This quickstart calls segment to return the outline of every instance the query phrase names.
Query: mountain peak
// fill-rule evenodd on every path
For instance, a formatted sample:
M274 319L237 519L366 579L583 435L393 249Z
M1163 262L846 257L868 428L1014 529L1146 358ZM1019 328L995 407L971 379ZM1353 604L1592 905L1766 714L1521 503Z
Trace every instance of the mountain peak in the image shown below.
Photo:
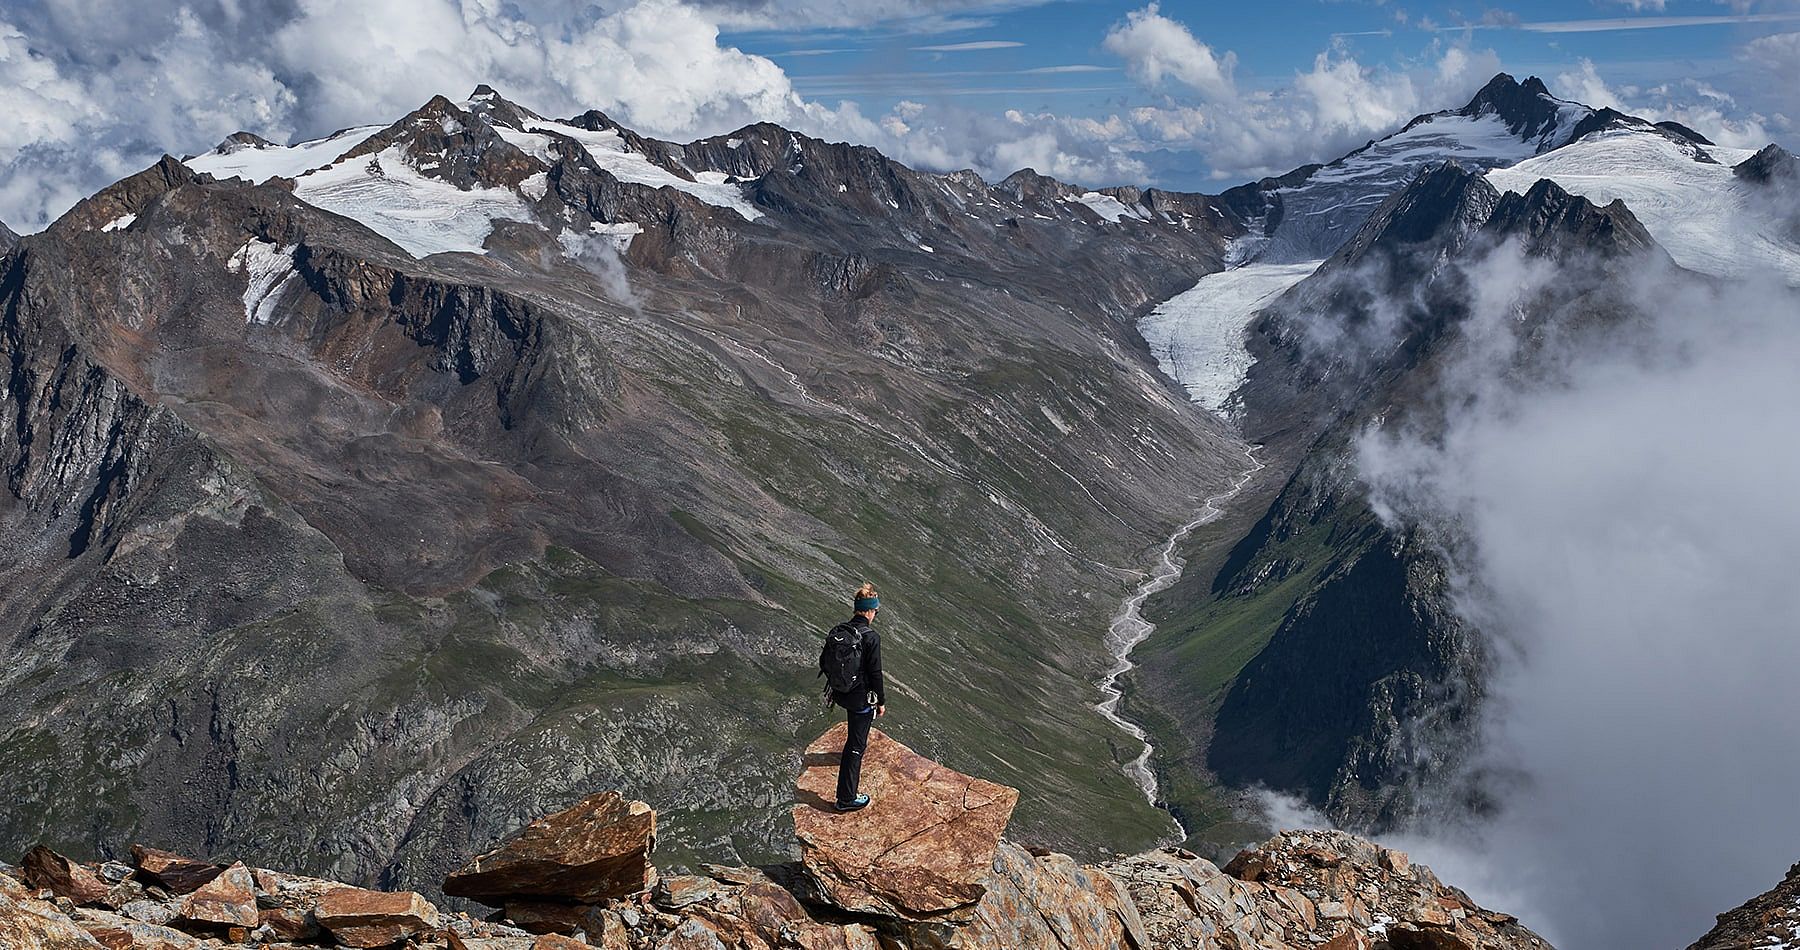
M1497 115L1512 133L1537 145L1541 152L1572 140L1575 124L1593 113L1587 107L1555 98L1537 76L1531 76L1521 83L1509 74L1502 72L1493 77L1457 114L1473 118L1488 115Z

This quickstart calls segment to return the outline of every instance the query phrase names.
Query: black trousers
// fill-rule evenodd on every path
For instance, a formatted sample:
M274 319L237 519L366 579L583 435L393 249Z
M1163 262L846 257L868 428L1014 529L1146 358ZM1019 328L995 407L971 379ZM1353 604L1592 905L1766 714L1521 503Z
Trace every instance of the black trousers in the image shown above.
M858 795L861 769L870 731L875 718L875 710L871 708L865 711L848 710L846 743L841 754L837 786L837 802L843 804L850 804Z

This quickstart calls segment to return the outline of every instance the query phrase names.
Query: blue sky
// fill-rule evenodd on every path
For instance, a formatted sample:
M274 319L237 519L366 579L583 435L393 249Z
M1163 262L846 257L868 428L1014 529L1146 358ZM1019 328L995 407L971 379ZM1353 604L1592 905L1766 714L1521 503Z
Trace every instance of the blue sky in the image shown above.
M1185 24L1200 41L1238 53L1239 80L1255 86L1276 87L1311 65L1315 55L1337 43L1366 62L1405 63L1424 55L1434 44L1465 43L1495 50L1507 70L1520 76L1570 71L1588 58L1612 81L1646 86L1683 77L1729 82L1741 71L1732 50L1755 36L1800 28L1800 12L1768 8L1742 14L1711 0L1669 0L1664 9L1633 10L1627 3L1510 2L1503 7L1316 0L1267 0L1255 3L1163 2L1159 13ZM823 99L846 97L881 106L901 98L952 97L965 104L1075 112L1111 109L1141 97L1116 58L1100 48L1107 31L1144 3L1066 2L972 13L960 18L965 28L920 35L905 32L905 20L864 30L724 30L723 40L779 62L802 94ZM963 44L1010 44L996 48L943 51L928 48ZM1059 74L1032 71L1072 66L1086 69Z
M1685 0L1655 2L1516 2L1500 6L1360 0L1268 0L1257 3L1163 2L1157 10L1213 49L1235 53L1237 85L1279 93L1326 52L1351 58L1367 67L1403 72L1430 61L1449 46L1493 53L1498 67L1520 78L1538 74L1559 94L1580 99L1594 76L1620 101L1601 103L1653 114L1653 118L1693 118L1698 107L1718 106L1719 121L1745 123L1745 134L1783 140L1793 138L1785 119L1793 89L1772 88L1767 70L1744 60L1739 50L1753 39L1800 29L1800 6ZM722 40L780 63L801 95L820 100L851 99L869 113L882 113L903 100L970 110L1014 110L1094 117L1181 100L1182 89L1146 88L1103 43L1105 36L1145 3L1059 2L964 11L959 17L921 17L913 34L904 20L864 29L724 31ZM1420 88L1421 109L1451 108L1466 100L1467 88ZM1228 178L1235 169L1213 167L1200 155L1194 165Z
M1366 0L1267 0L1253 3L1041 2L1031 0L217 0L10 0L0 7L0 85L9 95L0 117L0 219L22 231L38 230L81 197L170 153L195 154L241 128L280 143L308 139L343 127L392 121L440 92L457 99L481 82L548 116L597 108L643 133L682 141L764 119L828 139L860 142L929 171L971 168L992 180L1024 166L1084 185L1140 184L1208 191L1334 157L1427 111L1459 105L1497 71L1541 76L1557 94L1659 120L1679 120L1728 145L1794 144L1800 113L1800 0L1538 0L1493 6Z

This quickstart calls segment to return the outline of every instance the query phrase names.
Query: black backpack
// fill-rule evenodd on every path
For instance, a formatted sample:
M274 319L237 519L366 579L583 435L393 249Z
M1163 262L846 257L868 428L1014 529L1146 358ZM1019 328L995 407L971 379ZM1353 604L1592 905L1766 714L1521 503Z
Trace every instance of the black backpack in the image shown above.
M820 671L834 693L842 694L854 692L863 686L863 637L861 628L847 621L831 629L825 640L819 661Z

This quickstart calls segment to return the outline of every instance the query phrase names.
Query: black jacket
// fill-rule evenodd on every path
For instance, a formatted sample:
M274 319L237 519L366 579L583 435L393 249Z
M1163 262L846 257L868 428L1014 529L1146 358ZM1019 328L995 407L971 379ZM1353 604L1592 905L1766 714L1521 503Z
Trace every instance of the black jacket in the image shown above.
M853 711L859 711L869 706L868 694L872 692L876 696L873 705L885 705L885 684L882 669L879 634L867 619L859 615L855 615L847 622L861 631L863 650L862 664L863 688L853 693L834 693L833 700L836 704Z

